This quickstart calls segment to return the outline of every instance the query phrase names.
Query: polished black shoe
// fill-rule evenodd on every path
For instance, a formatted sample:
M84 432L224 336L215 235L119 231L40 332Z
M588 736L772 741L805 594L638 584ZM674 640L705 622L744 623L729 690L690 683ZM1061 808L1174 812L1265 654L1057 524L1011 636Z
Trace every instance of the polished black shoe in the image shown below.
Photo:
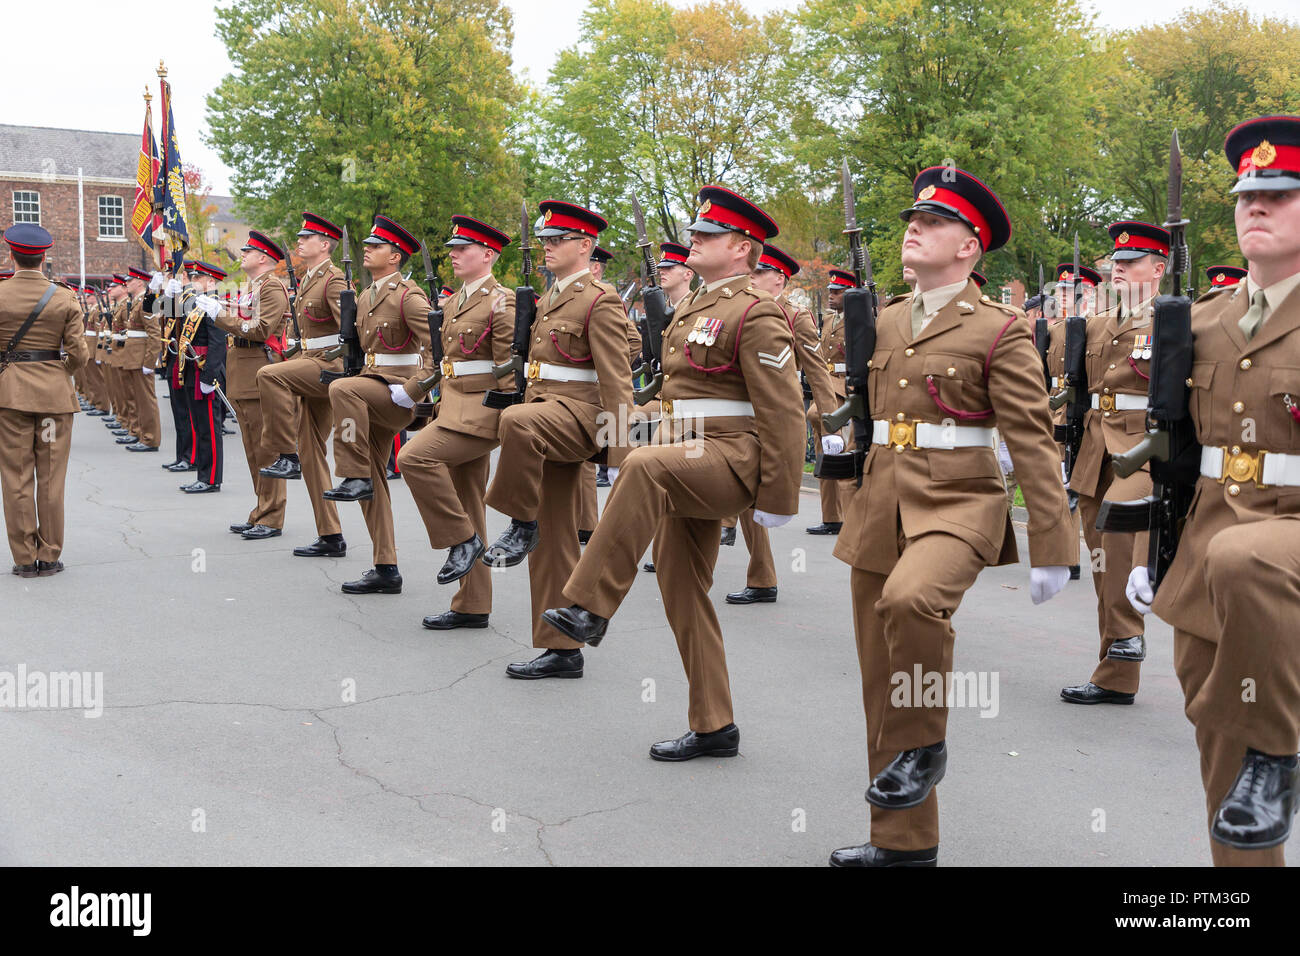
M736 529L734 526L729 528L725 527L721 530L720 546L734 546L736 539Z
M725 602L729 604L742 605L757 603L775 603L777 599L777 587L763 587L759 588L747 587L740 591L728 593L725 597Z
M653 562L648 561L643 564L643 571L651 573L655 573L656 569Z
M437 582L441 585L449 584L459 580L468 574L486 550L484 544L479 535L475 534L469 539L450 548L446 561L437 575Z
M240 534L251 529L253 526L251 523L245 522L243 523L236 523L229 526L229 531L233 533Z
M544 621L574 640L592 647L598 646L607 632L608 619L575 605L565 608L548 609L544 611L542 617Z
M683 761L702 756L723 757L733 757L739 754L739 730L733 722L716 731L703 734L690 731L675 739L657 742L651 746L649 753L653 759L661 761Z
M386 470L386 480L391 482L392 481L401 480L401 473L393 470Z
M172 464L164 466L168 471L175 473L183 473L193 471L197 471L197 465L187 462L181 461Z
M158 446L151 446L147 445L142 442L136 442L136 443L128 445L126 450L133 452L156 452L159 450Z
M327 499L339 501L354 501L369 500L373 498L373 485L370 478L344 478L337 487L324 491L321 496Z
M595 486L598 488L606 488L611 487L611 483L607 477L598 476L595 482Z
M838 535L842 527L842 522L824 522L818 525L806 528L806 533L814 535Z
M525 525L516 520L512 520L511 524L501 536L484 553L481 558L482 562L493 567L513 567L523 562L529 552L535 548L539 539L539 533L535 523L531 526Z
M222 435L232 435L236 433L235 430L227 427L223 424L221 429Z
M943 778L946 771L947 753L945 741L941 741L934 745L903 751L873 779L864 796L868 802L883 809L906 809L923 803L933 789Z
M258 540L281 536L282 530L277 528L273 528L262 524L258 524L241 533L241 536L246 540Z
M188 485L180 486L180 490L189 494L212 493L220 492L222 485L200 481L196 481Z
M12 568L12 574L25 578L35 577L39 574L38 564L35 563L26 565L14 565Z
M318 537L311 545L296 547L292 552L294 556L319 557L345 557L347 550L346 543L342 535L335 535Z
M299 480L302 476L301 465L297 455L289 455L281 454L274 463L269 466L259 469L259 475L270 478L289 480Z
M135 444L139 441L136 437L129 435L123 436L115 439L115 443L119 445L131 445Z
M833 851L829 859L829 865L833 867L930 867L937 866L937 846L926 849L910 851L895 850L876 847L869 843L864 845L840 848Z
M590 540L594 532L590 530L579 530L577 533L578 541L579 545L586 545Z
M106 417L110 414L104 410L95 409L95 410L87 412L88 417Z
M517 662L509 664L506 669L507 677L530 680L554 677L566 679L574 679L583 677L584 660L580 650L570 654L560 654L550 648L534 659L527 662Z
M1081 568L1078 564L1069 566L1069 580L1079 580L1081 576Z
M182 460L178 459L172 462L163 464L159 466L165 470L171 470L182 464Z
M52 562L39 560L36 562L37 570L37 576L50 576L61 572L65 569L62 562L57 560Z
M1212 838L1231 847L1244 850L1269 848L1285 842L1290 836L1294 817L1300 804L1297 800L1297 790L1300 786L1300 764L1295 753L1280 757L1267 755L1253 749L1248 749L1237 778L1219 807L1211 827Z
M1066 687L1061 690L1060 695L1062 699L1068 702L1079 704L1095 704L1102 703L1125 704L1133 704L1136 694L1118 692L1105 689L1098 686L1090 681L1084 684Z
M122 424L114 417L111 416L105 417L102 423L105 427L111 430L121 428Z
M1107 650L1107 659L1135 662L1145 661L1146 651L1144 635L1138 635L1133 637L1113 642Z
M344 593L355 594L373 593L390 594L400 594L402 590L402 578L396 566L380 566L365 572L360 579L344 583L340 588Z
M427 629L435 630L468 629L480 629L488 627L489 614L476 614L464 613L450 610L441 614L427 616L422 619L422 626Z
M123 426L119 426L110 430L111 434L117 437L122 437L131 434L129 429Z

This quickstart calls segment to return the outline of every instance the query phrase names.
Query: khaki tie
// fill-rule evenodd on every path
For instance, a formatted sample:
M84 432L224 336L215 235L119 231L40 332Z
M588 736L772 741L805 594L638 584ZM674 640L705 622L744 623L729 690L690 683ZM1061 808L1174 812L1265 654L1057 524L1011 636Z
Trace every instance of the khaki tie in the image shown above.
M925 316L924 307L921 295L918 294L913 296L911 304L911 324L912 338L915 339L921 332Z
M375 302L379 288L379 283L373 283L370 289L370 296L369 301L372 306Z
M1264 291L1260 289L1252 297L1249 309L1239 322L1239 327L1248 342L1253 338L1263 323L1266 303Z
M466 289L462 286L457 302L457 308L459 309L463 308L467 299L467 294Z

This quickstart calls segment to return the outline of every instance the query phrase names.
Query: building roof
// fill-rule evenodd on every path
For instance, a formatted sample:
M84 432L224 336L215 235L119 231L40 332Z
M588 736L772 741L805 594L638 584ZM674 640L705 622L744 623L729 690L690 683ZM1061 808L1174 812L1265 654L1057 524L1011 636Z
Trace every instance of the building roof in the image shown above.
M0 173L41 174L75 178L80 167L84 177L96 179L116 179L134 183L140 154L140 134L77 130L0 124Z
M231 196L209 195L206 200L216 208L214 212L210 218L214 221L241 221L239 217L233 212L234 200Z

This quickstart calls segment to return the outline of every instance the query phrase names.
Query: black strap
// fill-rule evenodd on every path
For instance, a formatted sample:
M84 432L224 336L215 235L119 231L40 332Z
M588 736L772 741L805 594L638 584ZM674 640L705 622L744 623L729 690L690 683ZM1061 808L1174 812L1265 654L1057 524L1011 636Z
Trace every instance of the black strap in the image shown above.
M51 283L24 322L11 339L5 348L5 354L12 353L23 337L29 330L52 297L56 288L55 284Z

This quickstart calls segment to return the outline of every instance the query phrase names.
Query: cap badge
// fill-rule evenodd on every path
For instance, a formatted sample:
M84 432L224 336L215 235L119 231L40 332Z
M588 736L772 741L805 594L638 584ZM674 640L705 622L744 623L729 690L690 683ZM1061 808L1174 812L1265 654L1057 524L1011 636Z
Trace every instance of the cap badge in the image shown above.
M917 201L926 201L933 197L937 191L935 186L932 183L921 190L917 197Z
M1212 280L1216 283L1221 283L1227 280L1226 274L1222 273L1216 273Z
M697 218L703 218L711 209L711 201L705 200L699 208L697 215Z
M1117 242L1122 245L1129 242L1131 237L1127 231L1123 231L1117 238Z
M1277 152L1275 147L1267 140L1262 140L1259 145L1254 148L1251 155L1251 162L1253 166L1263 168L1270 166L1277 159Z
M1070 277L1070 273L1067 271L1062 271L1059 277L1059 281L1067 281Z
M543 221L543 225L549 224L552 218L553 214L553 210L548 209L545 214Z

